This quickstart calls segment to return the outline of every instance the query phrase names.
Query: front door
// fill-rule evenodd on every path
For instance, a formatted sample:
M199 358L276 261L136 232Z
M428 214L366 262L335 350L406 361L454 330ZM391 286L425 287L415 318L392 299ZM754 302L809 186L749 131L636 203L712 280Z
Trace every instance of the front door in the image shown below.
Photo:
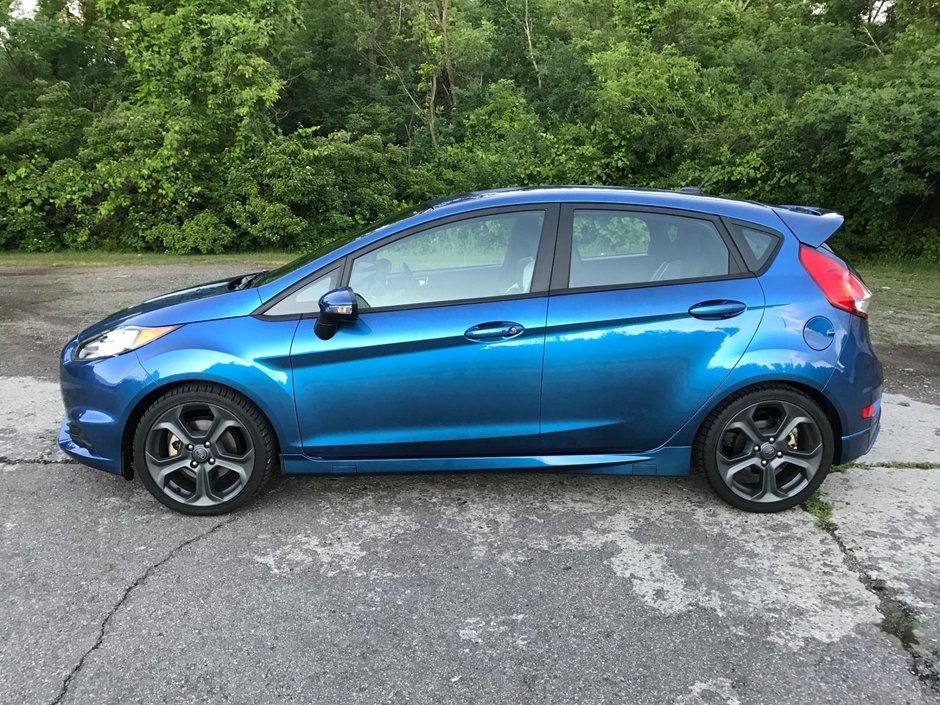
M743 354L762 319L764 296L758 281L744 270L718 219L666 211L585 205L564 207L561 218L556 266L549 308L544 367L542 418L542 446L545 453L640 452L658 448L683 426L720 385Z
M408 232L392 236L348 257L343 278L360 299L359 319L340 325L333 338L321 341L314 333L314 320L302 319L295 335L292 351L298 419L305 452L312 457L346 459L510 455L531 452L538 446L541 371L547 309L547 291L557 219L557 206L538 205L521 208L484 211L435 221Z

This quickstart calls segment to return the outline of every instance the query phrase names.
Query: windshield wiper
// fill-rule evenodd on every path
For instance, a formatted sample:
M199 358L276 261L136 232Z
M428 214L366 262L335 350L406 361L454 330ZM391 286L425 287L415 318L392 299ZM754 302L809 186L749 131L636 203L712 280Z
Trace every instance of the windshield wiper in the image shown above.
M251 286L267 273L267 270L262 271L234 278L229 284L229 290L238 290L245 289Z

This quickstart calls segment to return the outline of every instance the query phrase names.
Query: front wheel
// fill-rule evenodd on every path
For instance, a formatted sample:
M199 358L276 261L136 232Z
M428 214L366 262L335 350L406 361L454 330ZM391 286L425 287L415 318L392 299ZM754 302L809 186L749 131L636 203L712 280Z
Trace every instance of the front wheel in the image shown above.
M135 432L133 452L135 472L154 497L172 509L191 515L213 515L226 513L246 503L261 489L275 464L276 450L273 431L267 421L255 406L233 391L212 384L187 384L171 390L155 401L143 415Z
M829 471L833 457L834 439L832 428L824 412L814 400L795 389L779 386L767 386L733 395L719 406L704 422L696 440L695 462L719 496L733 506L752 512L774 512L790 508L804 501L818 488Z

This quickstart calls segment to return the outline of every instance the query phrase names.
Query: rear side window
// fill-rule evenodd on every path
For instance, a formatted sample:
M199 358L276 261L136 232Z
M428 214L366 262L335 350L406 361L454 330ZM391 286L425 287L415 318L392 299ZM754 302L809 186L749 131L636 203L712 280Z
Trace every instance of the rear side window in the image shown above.
M573 214L571 263L569 275L569 288L579 288L642 284L678 280L706 279L728 275L732 270L729 250L714 223L708 220L669 214L597 209L576 209Z
M742 224L732 223L730 227L733 236L750 270L755 271L762 269L773 257L780 241L780 235L765 230L753 228Z

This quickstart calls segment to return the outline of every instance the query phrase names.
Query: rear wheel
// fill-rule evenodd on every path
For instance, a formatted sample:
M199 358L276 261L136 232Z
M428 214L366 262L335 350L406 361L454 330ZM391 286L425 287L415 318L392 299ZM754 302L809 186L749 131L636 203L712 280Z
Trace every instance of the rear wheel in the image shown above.
M254 405L236 393L216 385L204 384L188 384L173 389L155 401L144 414L135 433L133 453L136 473L150 492L162 503L180 512L195 515L210 515L226 513L248 502L263 486L274 465L276 454L274 435L267 421Z
M751 512L773 512L793 507L808 498L820 485L829 471L833 455L834 437L830 423L820 406L805 394L789 387L766 386L734 395L715 410L703 424L696 442L696 463L718 495L734 506Z

